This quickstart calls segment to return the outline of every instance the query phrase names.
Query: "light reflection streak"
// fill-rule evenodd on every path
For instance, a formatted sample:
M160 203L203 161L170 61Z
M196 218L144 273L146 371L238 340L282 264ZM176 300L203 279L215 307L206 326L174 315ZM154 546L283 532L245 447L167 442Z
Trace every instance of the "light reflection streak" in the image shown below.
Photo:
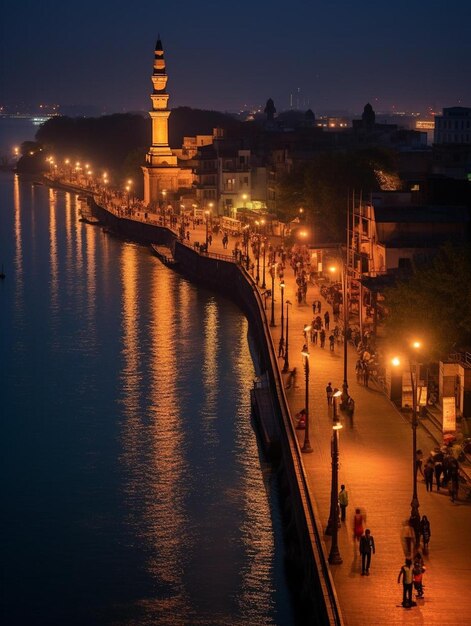
M87 266L87 277L86 281L87 299L87 315L89 323L89 328L90 334L95 334L96 326L95 321L96 299L96 227L88 225L85 225L85 255Z
M224 331L220 329L217 303L211 298L205 307L204 322L204 355L203 360L204 364L202 374L205 399L205 408L203 426L206 437L206 443L214 445L218 443L218 436L216 428L214 428L214 422L217 410L217 400L219 387L218 368L219 333Z
M19 178L18 174L15 173L13 183L14 218L15 244L15 270L16 274L15 279L15 293L16 307L18 311L22 308L21 304L23 288L23 263L22 240L22 235L21 212L20 201Z
M251 431L252 427L249 419L250 409L249 398L253 365L247 343L248 324L246 319L239 317L238 329L234 333L237 343L234 347L233 374L235 381L235 388L238 389L234 428L236 448L238 449L243 469L240 476L240 485L242 496L239 503L245 512L242 516L243 522L241 528L243 545L248 557L245 561L245 569L240 572L242 579L241 592L238 599L241 608L254 607L268 607L272 600L274 590L271 586L273 561L275 549L271 517L266 491L261 484L261 480L256 439Z
M179 328L175 322L176 315L175 304L175 279L169 271L161 266L155 265L153 270L150 300L150 338L151 342L150 377L151 392L150 401L150 414L153 419L150 432L153 443L152 472L152 489L154 493L153 506L149 508L149 521L159 520L159 524L153 528L150 538L154 547L159 546L160 557L153 565L149 564L154 575L175 589L181 587L181 562L185 523L183 511L182 492L184 488L184 457L180 405L179 399L176 389L176 373L178 369L178 353L175 349L175 334ZM180 606L166 607L182 614L185 609L180 605L184 599L183 593L179 593L173 601Z
M48 192L49 208L49 237L50 247L49 251L50 257L50 275L51 279L50 283L51 303L51 310L56 313L58 308L58 269L57 246L56 206L56 197L53 189L49 188Z

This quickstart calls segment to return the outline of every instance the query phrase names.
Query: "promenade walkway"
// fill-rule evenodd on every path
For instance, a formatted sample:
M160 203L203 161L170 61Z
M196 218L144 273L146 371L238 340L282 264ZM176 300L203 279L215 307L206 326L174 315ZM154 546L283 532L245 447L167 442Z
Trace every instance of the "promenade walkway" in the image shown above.
M409 517L412 492L412 436L409 422L378 389L365 387L357 383L354 368L357 356L353 347L349 345L349 362L348 373L349 391L356 403L353 420L343 417L343 429L339 431L340 449L339 485L344 482L350 497L346 521L339 530L339 546L343 564L330 566L345 622L348 626L403 624L446 625L471 623L471 594L467 591L471 581L471 502L451 502L446 491L426 493L424 482L419 478L418 491L421 515L426 514L431 523L430 555L425 555L426 572L424 576L425 598L412 609L402 609L402 585L397 585L397 576L405 558L401 538L402 523ZM310 439L314 452L303 456L308 477L311 496L317 504L322 526L326 528L330 507L332 413L326 402L325 387L330 380L333 387L341 388L343 376L343 346L330 353L327 340L325 349L310 343ZM312 300L321 299L322 315L327 308L333 321L332 311L314 286L309 286L307 304L297 305L295 296L296 284L291 267L285 270L285 298L291 301L289 324L289 368L297 367L296 385L286 391L292 417L305 405L304 372L301 351L304 342L303 327L312 321ZM353 538L353 517L355 506L367 511L367 524L376 542L376 555L372 556L371 576L362 578L358 545ZM277 326L272 331L274 346L278 346L280 334L280 296L278 287L275 297ZM418 432L418 446L426 453L436 445L420 426ZM304 430L297 430L300 446L304 438ZM330 538L325 535L325 549L329 552Z

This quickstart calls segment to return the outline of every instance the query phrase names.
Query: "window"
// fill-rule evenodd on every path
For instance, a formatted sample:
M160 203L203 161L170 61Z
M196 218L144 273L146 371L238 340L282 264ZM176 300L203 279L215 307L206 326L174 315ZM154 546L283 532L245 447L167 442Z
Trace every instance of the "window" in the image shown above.
M227 178L225 181L224 186L224 190L230 192L235 191L235 178Z

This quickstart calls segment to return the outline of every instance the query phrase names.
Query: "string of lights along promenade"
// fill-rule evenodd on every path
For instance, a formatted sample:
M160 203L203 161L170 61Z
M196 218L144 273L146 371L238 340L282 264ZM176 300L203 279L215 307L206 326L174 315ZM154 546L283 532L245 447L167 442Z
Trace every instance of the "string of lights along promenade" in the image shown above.
M250 390L255 375L247 341L247 321L231 303L193 285L160 264L148 249L105 236L99 228L80 222L78 196L31 184L10 173L0 173L0 247L6 278L0 285L2 330L0 335L2 394L1 446L2 498L2 623L9 626L63 625L228 624L294 624L294 617L283 568L283 542L277 510L276 480L260 458L250 418Z

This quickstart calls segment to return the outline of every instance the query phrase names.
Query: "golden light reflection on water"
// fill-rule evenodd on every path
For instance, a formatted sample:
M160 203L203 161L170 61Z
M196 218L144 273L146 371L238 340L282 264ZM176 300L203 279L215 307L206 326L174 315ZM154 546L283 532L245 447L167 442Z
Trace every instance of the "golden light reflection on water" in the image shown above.
M266 489L262 482L260 473L257 444L248 416L250 412L248 386L248 374L253 372L253 364L247 344L248 322L240 316L237 330L234 334L236 341L234 347L233 372L236 388L245 391L237 396L235 435L236 447L243 452L240 456L244 470L240 476L242 499L241 506L246 512L240 517L243 521L241 529L245 550L253 557L246 560L246 569L242 572L243 580L241 588L240 602L242 606L251 607L255 605L268 607L271 601L273 589L271 588L272 572L272 564L275 550L272 524Z
M154 530L152 540L154 547L158 546L162 556L154 565L153 573L166 583L175 586L180 585L181 571L179 564L181 546L180 542L184 532L184 522L181 498L183 476L183 445L180 404L176 388L176 381L179 356L175 346L175 337L179 327L176 323L174 280L169 280L171 273L163 267L155 265L153 271L150 298L150 340L151 344L150 377L151 392L149 409L152 420L150 427L153 445L152 473L158 480L153 483L153 489L158 490L150 513L150 519L158 519L162 521Z
M95 334L95 324L94 322L96 310L96 246L97 228L94 226L83 224L84 229L85 245L86 271L87 301L87 317L90 324L89 327L90 333Z
M50 275L51 310L57 313L58 303L58 269L57 246L56 206L56 195L53 189L49 188L48 192L49 208L49 235Z
M207 304L205 308L204 323L204 346L203 369L203 381L205 397L205 409L203 425L207 443L217 444L218 440L218 435L214 423L216 416L217 399L219 390L218 371L219 333L224 332L220 327L217 303L211 299Z
M65 222L66 244L66 265L68 277L70 278L70 273L72 270L72 222L73 218L72 213L72 200L70 192L65 192Z
M17 307L18 311L20 307L20 302L23 286L23 263L22 240L22 233L21 214L19 180L19 176L15 173L13 184L14 221L15 245L15 255L14 260L16 275L16 288L15 292Z

